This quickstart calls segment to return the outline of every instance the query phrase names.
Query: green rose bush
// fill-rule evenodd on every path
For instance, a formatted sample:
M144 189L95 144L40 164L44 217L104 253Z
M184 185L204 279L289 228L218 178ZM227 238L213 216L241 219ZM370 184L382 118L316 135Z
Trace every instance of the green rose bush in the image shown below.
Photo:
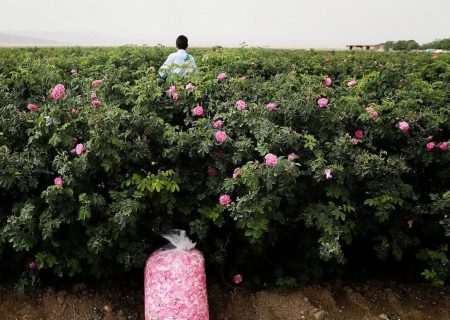
M448 244L450 233L450 154L448 150L450 110L450 57L442 55L435 59L426 54L404 53L366 53L285 51L254 49L215 50L199 49L192 51L199 62L199 70L182 78L172 74L167 80L159 79L157 71L168 51L163 48L124 47L112 49L5 49L0 51L0 251L2 258L0 267L5 273L34 267L43 273L51 271L60 276L104 277L142 268L149 253L162 244L159 235L172 228L186 229L205 255L209 272L229 283L236 273L241 281L261 286L265 283L289 286L328 275L340 275L360 269L370 272L408 272L413 278L419 274L436 285L442 285L449 275Z

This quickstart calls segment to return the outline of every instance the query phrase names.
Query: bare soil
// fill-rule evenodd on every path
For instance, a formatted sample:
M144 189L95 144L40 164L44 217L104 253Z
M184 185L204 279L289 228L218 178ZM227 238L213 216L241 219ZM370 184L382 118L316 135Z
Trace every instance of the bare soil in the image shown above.
M299 320L306 319L319 320L323 319L368 320L420 320L424 319L443 320L450 320L450 287L436 288L423 285L402 284L376 281L359 284L347 284L340 281L324 285L311 285L286 293L275 291L263 291L252 293L240 288L230 291L226 291L215 285L209 288L211 320ZM45 319L84 320L104 319L108 320L143 319L143 291L114 286L111 282L104 285L87 286L83 284L77 284L64 290L49 287L31 296L18 296L12 288L0 288L0 320L24 319L31 320Z

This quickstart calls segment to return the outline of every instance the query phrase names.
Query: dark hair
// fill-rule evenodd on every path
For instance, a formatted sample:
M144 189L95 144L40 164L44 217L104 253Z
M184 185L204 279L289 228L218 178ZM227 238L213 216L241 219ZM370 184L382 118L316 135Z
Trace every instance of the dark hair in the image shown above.
M188 38L186 36L182 35L181 35L177 37L176 41L176 45L178 49L187 49L188 45Z

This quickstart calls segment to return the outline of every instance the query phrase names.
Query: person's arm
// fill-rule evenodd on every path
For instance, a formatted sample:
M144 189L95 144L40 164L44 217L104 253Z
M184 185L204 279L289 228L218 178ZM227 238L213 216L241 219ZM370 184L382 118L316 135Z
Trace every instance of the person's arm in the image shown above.
M162 66L161 66L159 70L159 74L162 78L166 78L167 77L167 73L166 73L169 68L169 67L173 62L173 54L170 54L165 61Z
M191 64L193 72L195 72L197 69L196 63L194 58L191 54L190 58L191 56Z

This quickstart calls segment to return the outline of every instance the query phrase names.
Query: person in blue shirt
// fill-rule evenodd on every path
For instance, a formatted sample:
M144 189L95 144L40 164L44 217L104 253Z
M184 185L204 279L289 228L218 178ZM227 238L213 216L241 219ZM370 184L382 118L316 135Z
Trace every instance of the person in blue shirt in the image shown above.
M162 78L166 78L170 74L176 74L183 77L187 73L194 72L197 67L193 56L186 52L188 45L188 39L185 35L180 35L176 40L176 44L177 52L171 53L161 67L159 73Z

